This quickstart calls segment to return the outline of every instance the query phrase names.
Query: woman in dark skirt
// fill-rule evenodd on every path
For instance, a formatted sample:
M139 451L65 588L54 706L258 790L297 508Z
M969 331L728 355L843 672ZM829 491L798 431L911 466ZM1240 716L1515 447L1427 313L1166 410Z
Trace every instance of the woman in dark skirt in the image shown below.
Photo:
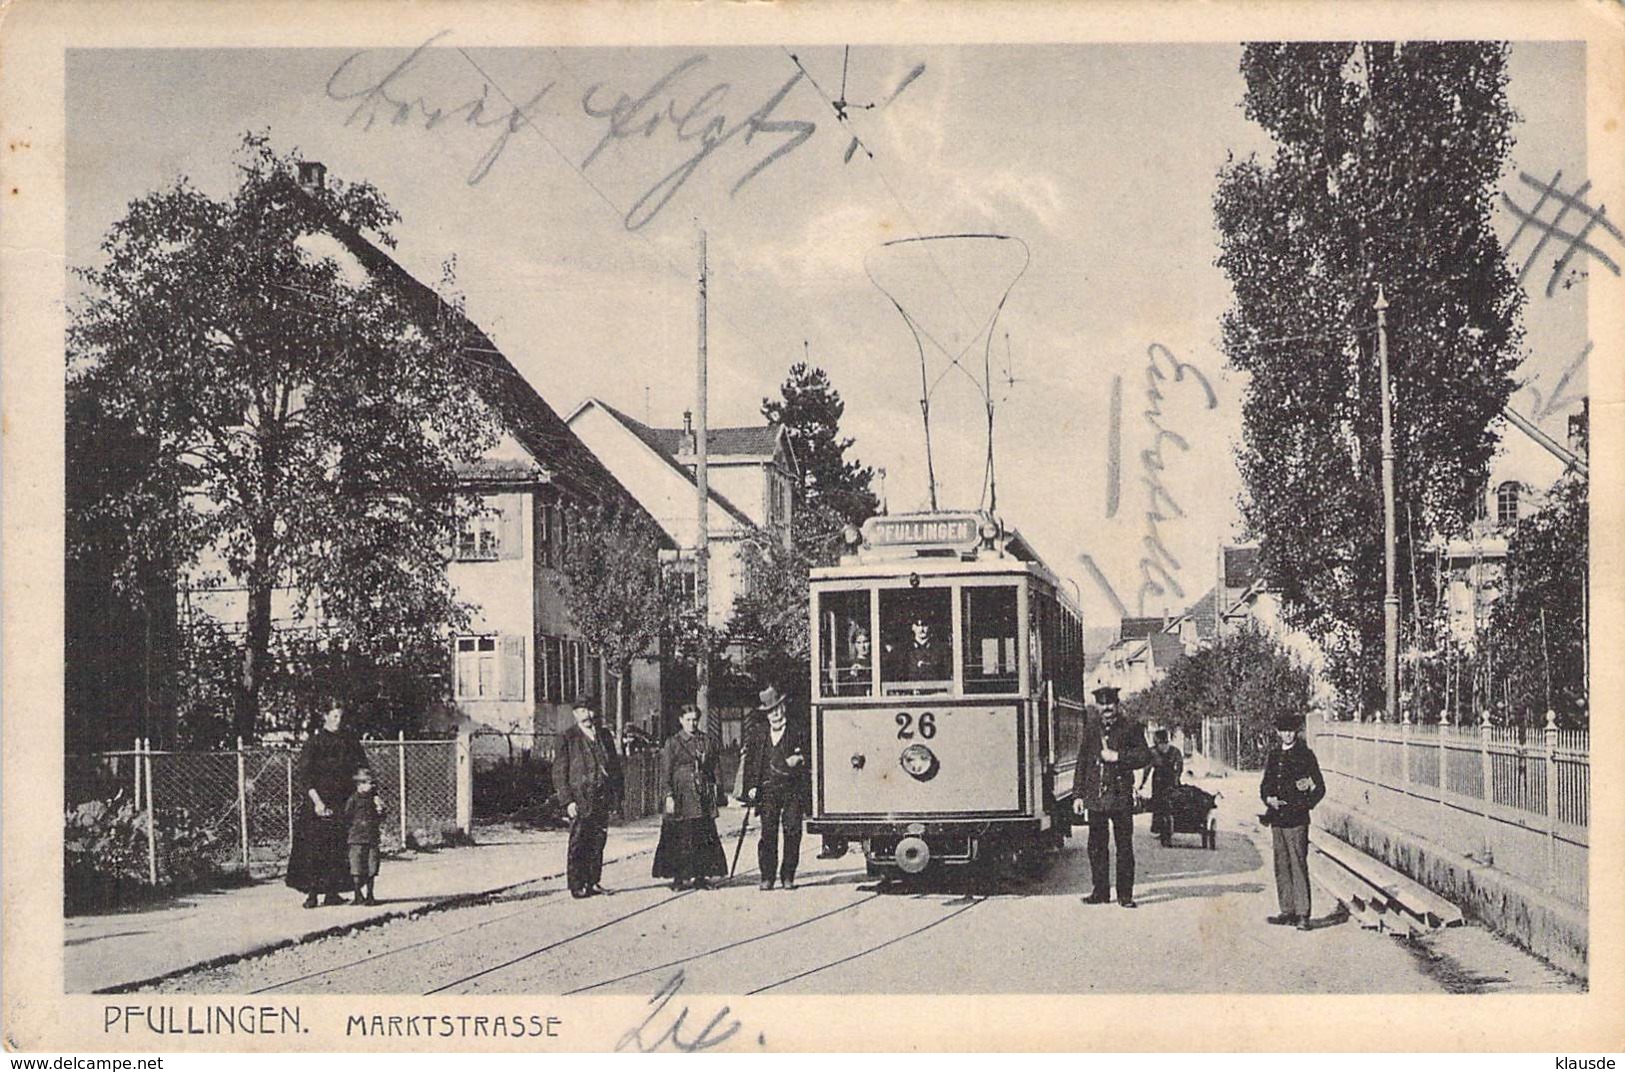
M304 908L316 908L320 894L329 906L347 903L340 894L351 887L347 848L347 827L341 810L352 789L355 772L369 765L363 749L356 737L342 730L344 708L336 703L324 716L322 726L313 733L299 755L296 781L302 794L295 820L286 884L307 894Z
M720 789L717 753L709 740L697 732L699 713L695 705L685 705L679 717L680 730L667 741L660 752L658 779L664 793L663 825L653 864L653 877L672 879L672 889L708 888L708 879L727 875L725 854L716 827Z

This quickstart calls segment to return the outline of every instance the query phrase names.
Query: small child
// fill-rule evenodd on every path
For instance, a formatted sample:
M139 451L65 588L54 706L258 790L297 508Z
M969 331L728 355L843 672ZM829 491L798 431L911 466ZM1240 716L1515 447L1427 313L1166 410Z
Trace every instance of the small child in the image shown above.
M353 776L357 787L344 806L350 871L355 890L354 904L376 905L374 883L380 864L380 829L384 806L375 795L371 770L363 768Z

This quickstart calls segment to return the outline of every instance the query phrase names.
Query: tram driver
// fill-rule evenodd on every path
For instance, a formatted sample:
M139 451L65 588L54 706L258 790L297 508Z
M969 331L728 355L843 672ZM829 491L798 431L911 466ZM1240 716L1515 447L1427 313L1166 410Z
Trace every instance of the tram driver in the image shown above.
M888 665L887 681L902 684L904 688L886 690L892 692L917 693L950 689L953 676L951 642L951 627L943 614L933 613L937 608L917 603L910 613L902 617L907 623L907 633L888 645Z

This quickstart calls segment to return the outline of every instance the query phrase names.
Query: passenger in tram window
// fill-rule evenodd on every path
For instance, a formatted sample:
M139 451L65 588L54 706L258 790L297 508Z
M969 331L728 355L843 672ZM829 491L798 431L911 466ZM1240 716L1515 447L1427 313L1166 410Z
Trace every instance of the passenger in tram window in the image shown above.
M836 695L864 695L870 691L873 652L868 627L855 620L848 623L845 658L836 671Z

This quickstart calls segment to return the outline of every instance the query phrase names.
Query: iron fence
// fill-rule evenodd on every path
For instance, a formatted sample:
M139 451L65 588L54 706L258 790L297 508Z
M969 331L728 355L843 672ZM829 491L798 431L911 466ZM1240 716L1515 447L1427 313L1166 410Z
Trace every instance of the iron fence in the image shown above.
M1545 730L1492 726L1486 719L1474 728L1439 722L1376 723L1311 720L1310 727L1331 799L1361 808L1381 819L1518 878L1580 907L1588 904L1589 803L1589 735L1585 731L1557 729L1555 714L1548 713Z
M1235 718L1203 718L1199 732L1180 733L1181 747L1189 754L1198 754L1211 763L1217 763L1232 770L1241 771L1261 770L1267 751L1267 741L1258 730Z
M212 870L269 878L281 873L289 853L297 807L297 748L244 745L230 751L208 752L159 751L139 740L133 750L66 757L65 806L71 811L91 801L133 805L136 832L147 858L145 881L152 885L170 884L205 866ZM455 830L467 831L470 818L469 781L473 772L466 740L409 740L363 741L379 797L388 809L382 833L384 848L441 843Z

